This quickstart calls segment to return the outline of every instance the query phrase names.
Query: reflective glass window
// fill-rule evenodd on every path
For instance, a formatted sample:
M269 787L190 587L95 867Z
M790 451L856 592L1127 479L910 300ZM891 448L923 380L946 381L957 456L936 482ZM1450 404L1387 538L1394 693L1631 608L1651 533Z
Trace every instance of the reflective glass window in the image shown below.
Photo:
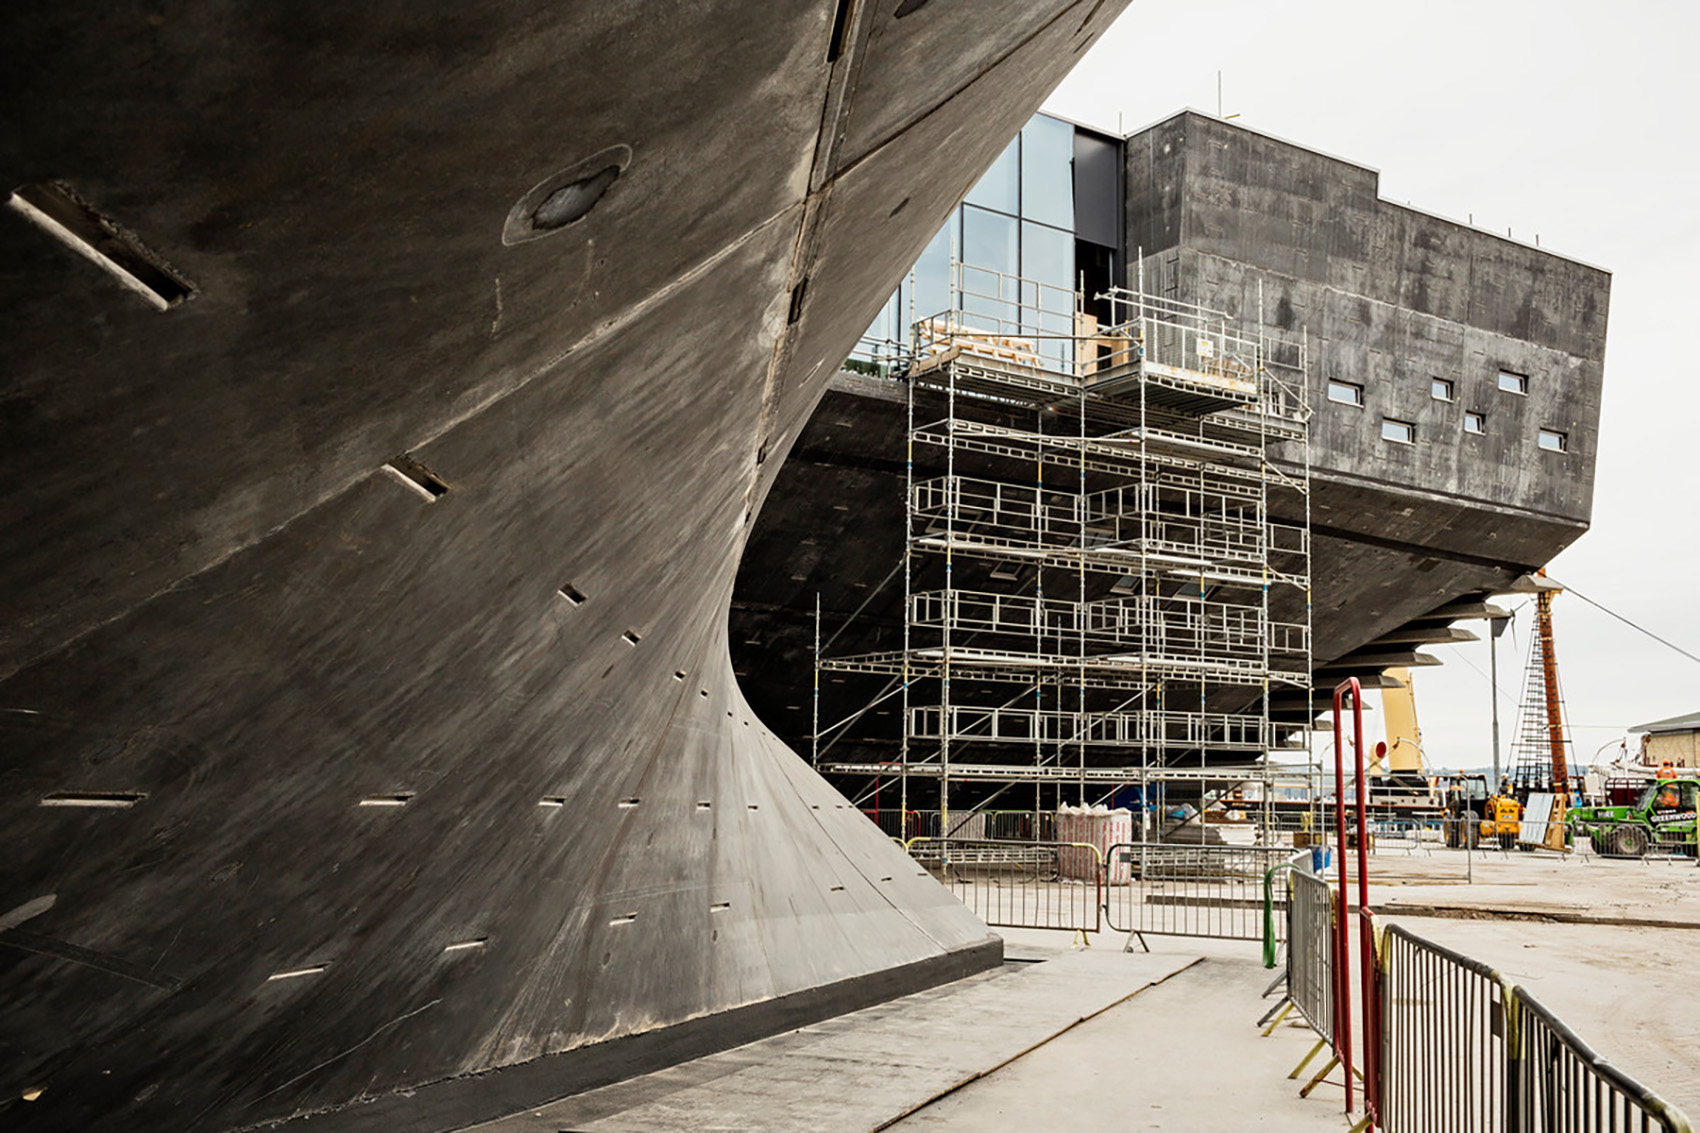
M973 327L1013 335L1019 331L1019 313L1016 277L1019 267L1019 224L1014 218L966 205L963 210L963 244L960 306Z
M1025 221L1021 227L1022 320L1026 326L1036 328L1041 337L1040 354L1066 368L1073 358L1074 264L1074 241L1070 233Z
M1020 137L1012 141L967 196L966 203L1014 215L1019 208L1020 174L1019 161Z
M935 317L951 307L951 282L950 261L952 253L951 234L957 220L954 214L950 221L938 232L917 261L912 272L914 295L913 318L918 319ZM907 305L901 316L906 323L911 318Z
M1021 210L1023 218L1065 229L1072 233L1074 229L1074 202L1072 164L1074 147L1074 128L1068 123L1042 115L1035 115L1022 130L1021 183Z
M1466 412L1464 420L1464 428L1466 432L1479 435L1485 434L1485 415L1477 412Z
M1357 406L1362 406L1364 402L1364 388L1360 385L1331 379L1328 381L1327 392L1328 399L1335 402Z
M963 211L963 263L991 271L1013 275L1019 272L1017 222L1012 218L972 207L964 207Z
M1391 419L1383 419L1381 433L1383 439L1399 443L1412 444L1415 439L1415 424L1408 422L1404 422Z
M1564 452L1567 448L1567 435L1562 432L1541 428L1538 432L1537 446L1544 450L1556 452Z
M1501 391L1527 395L1528 379L1526 375L1502 370L1498 376L1498 386Z
M1071 233L1031 223L1022 223L1021 277L1039 285L1037 304L1045 308L1067 311L1073 310L1074 270L1074 242Z

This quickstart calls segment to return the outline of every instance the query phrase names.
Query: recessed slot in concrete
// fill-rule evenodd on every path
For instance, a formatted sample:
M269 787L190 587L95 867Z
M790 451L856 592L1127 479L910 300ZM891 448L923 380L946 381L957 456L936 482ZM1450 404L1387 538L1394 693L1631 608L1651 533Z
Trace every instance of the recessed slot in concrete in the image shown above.
M759 810L759 804L752 803L748 805L748 810Z
M501 242L510 246L543 237L572 225L590 213L603 198L632 159L632 150L624 145L617 145L601 151L540 181L514 205L504 223Z
M404 453L392 459L384 466L393 476L419 493L428 500L434 501L449 492L449 486L430 469Z
M826 57L826 61L830 64L836 61L841 55L848 33L852 12L854 8L855 0L838 0L835 9L833 23Z
M880 882L890 882L894 879L890 876L885 877L880 878Z
M474 938L449 944L443 950L444 954L481 949L486 943L488 938Z
M707 698L709 694L705 687L699 690L699 696L703 698Z
M696 804L696 809L700 811L706 811L712 809L712 802L705 800L699 800Z
M829 892L841 892L845 891L845 887L841 885L839 886L834 886L830 888Z
M729 910L732 904L729 901L711 903L710 908L710 912L721 912Z
M621 634L622 638L630 645L634 647L641 641L641 635L636 631L632 629L628 629Z
M370 796L360 799L357 805L361 807L402 807L408 804L414 796L415 792L399 792L392 794Z
M64 807L106 809L121 809L130 808L147 796L142 792L74 792L64 791L50 793L41 797L39 805L45 807Z
M11 194L6 205L78 254L99 266L158 310L165 311L191 295L193 288L132 236L78 198L62 183L24 185Z
M292 969L281 970L267 977L267 982L273 982L300 978L319 974L328 969L328 963L323 963Z
M620 800L616 805L621 809L636 809L640 804L642 800L638 797L630 797Z
M788 324L796 324L802 316L809 279L805 277L791 292L788 320Z
M564 806L567 800L565 796L544 796L539 801L538 806L548 808L559 808Z
M579 606L587 600L585 594L570 583L559 588L559 594L573 606Z
M588 176L581 178L555 189L546 196L532 214L531 224L534 229L548 231L563 227L587 215L619 175L620 167L609 165Z
M627 925L635 922L637 915L634 911L611 919L608 923L611 927Z
M687 676L686 670L676 670L674 674L674 679L683 683Z

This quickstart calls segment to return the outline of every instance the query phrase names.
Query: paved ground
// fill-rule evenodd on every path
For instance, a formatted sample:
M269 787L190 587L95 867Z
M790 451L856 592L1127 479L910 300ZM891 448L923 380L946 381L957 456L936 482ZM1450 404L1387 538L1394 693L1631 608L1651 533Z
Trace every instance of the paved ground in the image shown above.
M1691 858L1620 859L1586 855L1562 856L1548 853L1474 854L1441 850L1426 854L1378 854L1371 863L1372 903L1390 912L1539 917L1562 921L1700 928L1700 870Z
M1259 998L1271 979L1253 944L1151 937L1152 953L1123 954L1121 935L1098 934L1085 949L1069 933L1006 930L1011 963L994 972L479 1126L486 1133L709 1133L716 1130L928 1133L987 1129L1080 1131L1261 1129L1288 1131L1345 1129L1339 1071L1305 1101L1287 1076L1315 1040L1302 1024L1285 1024L1267 1039L1253 1026L1270 1002ZM1624 861L1539 854L1481 855L1419 851L1377 855L1371 899L1385 918L1496 966L1560 1015L1601 1053L1687 1110L1700 1114L1700 1016L1685 994L1689 971L1700 965L1700 870L1685 860Z
M1271 979L1247 944L1157 942L1153 954L1124 954L1107 938L1088 950L1072 947L1067 933L1014 933L1008 951L1025 963L582 1095L476 1127L486 1133L706 1133L717 1130L852 1133L894 1128L905 1133L950 1129L1189 1130L1240 1128L1309 1131L1345 1128L1338 1086L1325 1086L1306 1102L1286 1076L1314 1041L1297 1028L1284 1027L1268 1039L1260 1038L1254 1022L1269 1004L1258 997Z
M1692 1115L1700 1115L1700 1008L1692 989L1694 972L1700 968L1700 931L1530 922L1393 917L1415 933L1491 964L1560 1016L1600 1054Z
M1311 1131L1347 1128L1338 1071L1308 1099L1298 1098L1299 1084L1286 1077L1316 1040L1303 1024L1286 1024L1264 1039L1253 1023L1270 1004L1258 998L1271 979L1247 944L1152 939L1155 956L1191 950L1205 955L1198 963L986 1077L932 1103L893 1127L899 1133L985 1130L1062 1130L1103 1133L1137 1130L1215 1131L1251 1128L1274 1131Z
M1700 1014L1691 989L1693 972L1700 969L1700 870L1690 858L1627 860L1586 855L1480 854L1468 865L1474 881L1458 882L1463 853L1379 857L1372 867L1372 905L1389 921L1494 966L1560 1016L1599 1053L1692 1115L1700 1115Z

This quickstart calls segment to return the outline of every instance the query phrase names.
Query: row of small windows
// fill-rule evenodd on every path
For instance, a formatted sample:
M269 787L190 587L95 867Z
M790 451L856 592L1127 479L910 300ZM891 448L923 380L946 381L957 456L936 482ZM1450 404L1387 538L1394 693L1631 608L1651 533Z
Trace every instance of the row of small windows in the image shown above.
M1381 435L1384 440L1405 444L1416 444L1416 423L1388 418L1384 418L1381 425ZM1567 433L1542 427L1537 433L1537 445L1542 450L1562 453L1568 450ZM1464 431L1476 435L1485 435L1485 415L1469 411L1465 416Z
M1362 386L1354 383L1331 379L1328 383L1328 400L1359 406L1363 405L1364 390ZM1498 375L1498 388L1503 391L1526 396L1528 391L1528 376L1501 370ZM1456 400L1454 383L1451 379L1431 378L1431 397L1436 400L1451 402Z
M1358 384L1331 379L1328 383L1327 396L1330 401L1360 407L1364 407L1364 387ZM1381 427L1382 439L1397 443L1412 444L1416 442L1416 423L1384 417ZM1568 433L1542 427L1537 434L1537 444L1540 449L1553 452L1568 452ZM1502 371L1499 376L1499 388L1506 391L1527 394L1527 376ZM1486 434L1486 414L1468 410L1464 416L1464 432L1478 436ZM1435 400L1454 401L1454 383L1448 379L1431 379L1431 395Z

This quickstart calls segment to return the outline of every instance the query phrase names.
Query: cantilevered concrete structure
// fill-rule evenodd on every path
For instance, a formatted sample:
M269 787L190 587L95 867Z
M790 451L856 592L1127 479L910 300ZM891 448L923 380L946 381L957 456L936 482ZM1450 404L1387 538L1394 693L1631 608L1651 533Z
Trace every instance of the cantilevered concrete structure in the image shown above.
M949 211L1119 8L1119 0L610 6L499 4L267 9L220 2L142 10L72 2L13 5L0 20L0 188L17 191L0 221L0 609L0 1124L10 1129L224 1130L327 1109L534 1062L515 1090L462 1093L453 1120L548 1095L997 963L1000 942L797 759L746 701L728 661L726 613L738 560L783 458L841 360Z
M1434 663L1421 644L1471 639L1455 622L1484 614L1487 596L1549 560L1588 528L1610 276L1584 263L1379 198L1376 171L1195 112L1184 112L1122 140L1039 116L1036 120L1073 131L1073 211L1031 216L1027 162L1037 130L1031 123L907 276L884 330L898 329L903 315L927 318L949 300L935 283L943 256L1008 258L976 266L1030 276L1050 267L1051 229L1073 244L1060 285L1083 286L1089 314L1097 291L1119 282L1171 301L1219 310L1250 333L1308 342L1315 685L1322 690L1353 674L1370 683L1389 668ZM828 652L850 654L893 648L901 641L905 396L877 342L866 341L804 430L743 563L731 618L733 655L758 712L797 747L808 745L813 722L809 691L818 592ZM894 700L871 704L886 686L830 672L825 726L872 706L851 725L827 734L828 761L867 765L896 759L900 716ZM1296 725L1314 717L1312 697L1298 688L1271 698L1275 716ZM1021 192L989 190L1005 162L1019 165ZM957 563L964 589L983 588L984 567ZM1304 609L1271 601L1271 618L1302 623ZM941 473L927 452L916 452L918 478ZM1273 454L1296 468L1302 450L1277 444ZM875 780L861 775L844 785L864 794ZM968 474L997 478L995 461ZM1105 223L1105 194L1121 204ZM933 403L917 419L940 415Z

